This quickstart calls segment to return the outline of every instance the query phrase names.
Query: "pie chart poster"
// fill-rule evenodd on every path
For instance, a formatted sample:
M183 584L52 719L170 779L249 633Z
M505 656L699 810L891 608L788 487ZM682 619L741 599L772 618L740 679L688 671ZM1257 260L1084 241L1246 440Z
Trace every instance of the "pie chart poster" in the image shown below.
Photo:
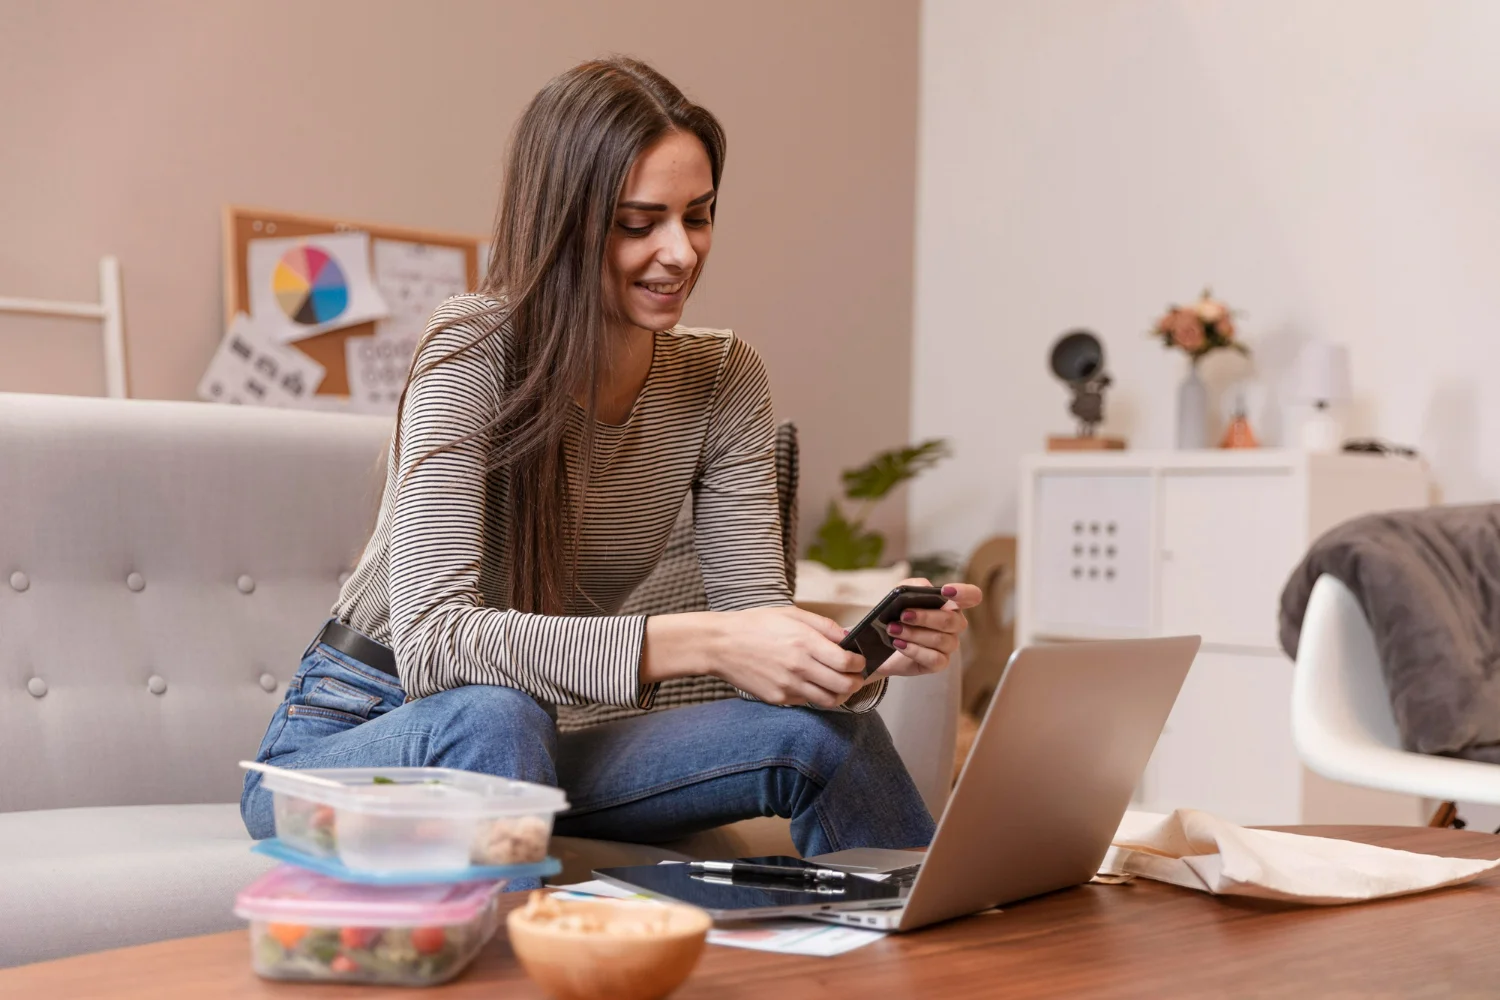
M370 263L370 236L364 232L348 232L305 237L254 239L249 241L247 267L250 312L257 328L284 344L332 330L386 317L389 311L373 280Z

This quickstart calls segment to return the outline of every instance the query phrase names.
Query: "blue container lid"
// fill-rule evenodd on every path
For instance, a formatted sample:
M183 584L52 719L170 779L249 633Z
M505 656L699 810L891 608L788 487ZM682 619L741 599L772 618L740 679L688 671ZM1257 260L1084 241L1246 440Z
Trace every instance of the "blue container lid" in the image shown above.
M545 877L561 872L561 864L556 858L548 857L541 861L527 864L498 866L474 866L432 872L412 871L377 873L350 869L337 859L311 855L291 848L276 837L256 842L252 848L253 852L323 875L347 882L364 885L409 885L507 880Z

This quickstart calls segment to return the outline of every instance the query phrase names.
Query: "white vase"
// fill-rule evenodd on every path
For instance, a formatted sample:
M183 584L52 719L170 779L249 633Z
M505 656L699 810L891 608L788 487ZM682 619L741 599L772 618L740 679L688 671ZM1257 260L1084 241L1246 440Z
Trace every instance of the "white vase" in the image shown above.
M1195 359L1178 389L1177 405L1176 448L1181 449L1200 449L1208 447L1208 408L1206 387L1200 376Z

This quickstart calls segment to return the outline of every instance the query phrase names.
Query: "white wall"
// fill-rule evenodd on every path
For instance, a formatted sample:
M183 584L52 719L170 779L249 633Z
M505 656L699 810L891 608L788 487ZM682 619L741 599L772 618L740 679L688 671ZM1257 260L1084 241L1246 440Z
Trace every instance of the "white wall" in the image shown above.
M952 437L958 457L917 482L910 500L911 547L967 550L985 534L1015 529L1017 460L1051 432L1070 432L1066 393L1045 368L1050 343L1064 329L1085 325L1102 334L1114 378L1107 427L1140 448L1171 446L1175 389L1185 365L1144 334L1166 303L1192 298L1205 284L1247 314L1241 320L1261 384L1275 388L1306 338L1318 334L1350 344L1355 394L1347 429L1415 445L1428 457L1447 501L1473 501L1500 496L1500 393L1486 391L1500 376L1500 2L1449 0L926 0L923 13L913 435ZM1270 402L1256 417L1256 430L1273 441L1295 437L1295 412L1282 424ZM1208 375L1222 385L1250 367L1222 357Z

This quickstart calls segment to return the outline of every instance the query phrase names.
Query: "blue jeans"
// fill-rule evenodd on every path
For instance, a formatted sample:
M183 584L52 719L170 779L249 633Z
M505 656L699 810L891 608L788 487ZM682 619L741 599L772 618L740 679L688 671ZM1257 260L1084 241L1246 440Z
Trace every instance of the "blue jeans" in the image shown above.
M559 736L551 715L527 694L507 687L475 685L452 689L408 703L395 678L319 643L306 654L271 722L255 759L288 768L419 766L451 767L562 787L571 805L554 826L559 835L648 843L663 842L745 818L773 815L790 818L793 842L803 857L854 847L910 848L928 845L935 826L877 714L830 713L730 699L653 713ZM274 834L272 799L253 771L246 776L240 809L250 835L258 839Z

